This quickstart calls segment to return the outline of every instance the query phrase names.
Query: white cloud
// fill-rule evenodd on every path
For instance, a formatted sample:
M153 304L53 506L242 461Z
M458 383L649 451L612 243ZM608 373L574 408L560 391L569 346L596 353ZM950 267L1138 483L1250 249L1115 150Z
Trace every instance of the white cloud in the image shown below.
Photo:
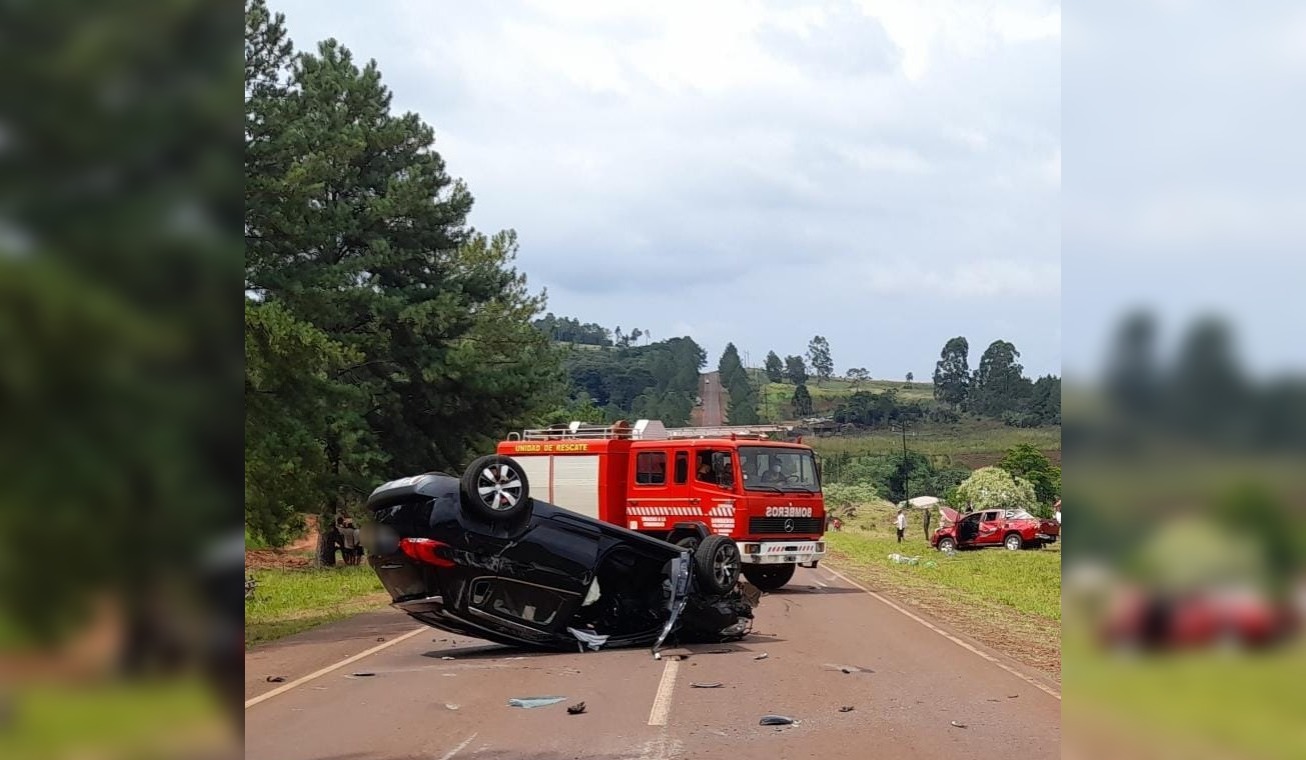
M534 0L488 4L435 4L419 0L381 0L361 15L352 4L273 0L301 50L315 40L335 35L362 60L375 57L400 109L417 111L434 129L451 174L465 179L477 201L471 220L480 229L516 228L522 245L519 262L534 286L548 286L552 311L607 325L638 325L663 336L692 332L716 358L728 339L745 349L757 324L766 323L769 345L749 346L753 352L801 353L812 333L849 319L849 306L871 297L880 311L911 311L930 298L928 320L909 320L891 342L851 325L839 339L841 365L904 365L922 375L927 358L952 334L993 334L1003 318L1032 371L1057 371L1060 346L1048 337L1048 304L1059 292L1060 11L1057 5L1023 0L850 0L842 3L757 0L650 3ZM716 314L734 303L726 316L687 321L680 315L689 303ZM776 321L776 301L803 300L804 310Z

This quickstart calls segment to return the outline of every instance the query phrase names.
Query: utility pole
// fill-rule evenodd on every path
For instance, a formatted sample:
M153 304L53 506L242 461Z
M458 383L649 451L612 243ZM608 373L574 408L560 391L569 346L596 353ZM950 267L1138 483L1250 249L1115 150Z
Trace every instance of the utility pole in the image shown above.
M909 480L909 463L907 459L906 431L907 425L905 420L899 422L898 425L902 435L903 462L902 463L904 479L904 502L910 499Z

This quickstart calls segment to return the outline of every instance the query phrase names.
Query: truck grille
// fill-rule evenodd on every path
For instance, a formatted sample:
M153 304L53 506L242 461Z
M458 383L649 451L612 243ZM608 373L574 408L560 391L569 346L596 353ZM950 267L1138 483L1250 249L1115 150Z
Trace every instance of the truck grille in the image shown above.
M781 534L794 533L801 534L822 533L823 519L816 517L789 518L777 517L752 517L749 522L749 534ZM792 531L786 531L786 522L792 522L793 526Z

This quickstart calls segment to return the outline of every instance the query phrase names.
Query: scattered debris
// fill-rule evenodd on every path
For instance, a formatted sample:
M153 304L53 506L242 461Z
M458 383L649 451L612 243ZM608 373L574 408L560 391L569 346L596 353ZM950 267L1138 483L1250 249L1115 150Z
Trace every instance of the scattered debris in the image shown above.
M709 654L726 654L734 652L735 650L727 648L718 648L716 649L707 650Z
M445 706L448 710L455 711L459 709L459 705L456 704L446 703Z
M441 660L451 661L456 659L455 658L451 656L443 656L442 655Z
M271 676L267 676L266 681L270 683L278 683L283 682L286 680L284 676L276 675Z
M839 708L839 712L844 713L850 712L856 709L852 706L848 705L844 705Z
M567 710L568 714L577 715L584 713L586 710L586 703L582 701L574 705L568 707Z
M1011 695L1007 695L1008 700L1009 699L1014 699L1019 697L1019 695L1017 694L1013 694Z
M375 676L375 672L356 672L352 674L355 677L371 677Z
M601 635L591 632L568 627L567 631L571 633L577 640L583 643L592 650L596 651L608 641L608 635Z
M795 723L794 719L786 716L776 715L765 715L760 720L759 725L779 726L784 725L789 725Z
M718 688L724 685L720 682L693 682L690 687L697 688Z
M966 724L960 723L954 720L955 721L951 721L951 726L959 728L967 728Z
M377 637L376 641L379 642L383 642L385 641L385 637Z
M518 707L529 709L552 705L564 701L567 697L530 697L528 698L511 698L507 701L509 706Z
M765 652L757 655L752 659L756 660L760 660L767 659L769 655Z

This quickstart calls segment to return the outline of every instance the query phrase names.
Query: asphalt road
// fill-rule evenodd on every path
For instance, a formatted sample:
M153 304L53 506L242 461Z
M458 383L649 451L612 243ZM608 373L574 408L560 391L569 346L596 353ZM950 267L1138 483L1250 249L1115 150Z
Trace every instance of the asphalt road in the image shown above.
M719 426L724 424L724 405L723 401L724 391L721 385L718 371L701 374L699 389L699 395L703 402L702 421L702 426Z
M397 612L375 613L303 634L246 656L246 757L252 760L417 760L528 758L538 760L751 757L796 759L801 758L1051 758L1060 756L1060 698L1055 683L823 567L799 572L791 586L762 598L753 635L739 643L669 649L656 661L646 649L557 654L510 649L417 626ZM508 706L510 697L565 696L563 703L531 709ZM781 728L758 725L767 713L793 717L798 723ZM566 706L585 701L586 713L569 716ZM695 683L720 682L720 688L694 688ZM284 675L284 683L267 683L267 675Z

